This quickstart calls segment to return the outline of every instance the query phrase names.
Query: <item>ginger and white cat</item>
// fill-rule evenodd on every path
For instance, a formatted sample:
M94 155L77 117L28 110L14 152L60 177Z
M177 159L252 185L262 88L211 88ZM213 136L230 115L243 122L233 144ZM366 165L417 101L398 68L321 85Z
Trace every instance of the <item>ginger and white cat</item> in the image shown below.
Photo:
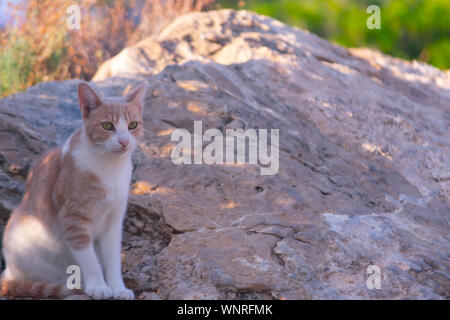
M94 299L133 299L135 294L124 285L121 272L121 246L122 224L126 209L132 169L131 155L143 131L142 124L143 101L146 93L146 82L124 97L102 98L87 83L79 83L78 94L83 121L83 126L72 134L63 147L53 149L44 155L29 174L26 186L26 191L20 204L12 213L5 229L3 240L3 251L6 262L6 268L1 278L1 292L4 296L63 297L71 293L66 287L67 276L66 271L69 265L78 265L81 270L82 290Z

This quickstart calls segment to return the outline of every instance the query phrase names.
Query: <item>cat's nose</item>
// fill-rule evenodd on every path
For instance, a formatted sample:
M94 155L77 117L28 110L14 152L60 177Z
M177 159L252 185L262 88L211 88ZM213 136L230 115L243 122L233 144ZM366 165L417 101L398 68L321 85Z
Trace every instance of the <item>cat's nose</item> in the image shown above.
M120 139L119 142L122 146L124 148L126 148L129 143L129 140L127 139Z

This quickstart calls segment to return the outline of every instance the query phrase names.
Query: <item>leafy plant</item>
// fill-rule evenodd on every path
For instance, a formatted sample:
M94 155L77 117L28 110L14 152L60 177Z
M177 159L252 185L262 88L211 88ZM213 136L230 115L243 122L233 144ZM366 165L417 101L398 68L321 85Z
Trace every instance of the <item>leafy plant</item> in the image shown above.
M73 78L89 80L95 73L101 63L120 52L123 48L157 32L177 16L186 12L202 10L210 6L214 0L74 0L22 0L10 8L12 18L9 24L0 33L0 97L21 91L41 81L63 80ZM66 25L68 16L67 8L74 4L79 5L81 13L81 30L69 30Z

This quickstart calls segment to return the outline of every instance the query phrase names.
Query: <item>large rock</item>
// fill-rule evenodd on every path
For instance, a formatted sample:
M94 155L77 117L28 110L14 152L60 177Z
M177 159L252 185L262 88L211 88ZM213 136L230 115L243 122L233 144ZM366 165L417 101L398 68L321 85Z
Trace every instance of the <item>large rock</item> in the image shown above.
M275 20L244 11L224 10L181 16L160 33L126 49L100 67L94 82L105 95L119 95L144 78L152 84L145 107L145 136L137 151L124 239L124 264L126 281L142 298L199 299L271 298L286 299L313 298L448 298L450 291L449 197L450 193L450 78L447 74L425 64L395 59L367 49L346 49L332 44L308 32L287 26ZM30 163L44 150L62 143L80 123L76 94L77 80L40 84L16 95L0 100L0 218L4 221L20 200ZM280 170L275 176L261 176L258 165L175 165L171 160L171 132L178 127L193 131L193 120L203 120L203 128L280 128ZM368 289L366 282L369 265L377 265L381 271L381 289Z

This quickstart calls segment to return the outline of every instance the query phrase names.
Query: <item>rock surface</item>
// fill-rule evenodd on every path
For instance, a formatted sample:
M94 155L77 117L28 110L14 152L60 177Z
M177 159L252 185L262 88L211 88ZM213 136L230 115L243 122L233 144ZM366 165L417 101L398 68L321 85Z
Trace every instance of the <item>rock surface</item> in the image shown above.
M134 156L135 164L127 219L125 225L123 262L126 282L142 299L341 299L356 298L379 299L448 299L450 295L450 240L449 236L450 190L450 75L424 64L395 59L367 49L346 49L328 42L308 32L287 26L275 20L244 11L221 10L187 15L177 19L160 33L126 49L100 67L93 82L105 96L122 94L144 78L151 82L145 110L145 137ZM30 165L44 150L62 143L81 124L76 95L77 80L40 84L16 95L0 100L0 226L19 202ZM171 132L178 127L192 131L194 120L202 120L204 128L278 128L280 132L280 169L275 176L260 176L259 165L175 165L171 160ZM366 282L370 264L381 269L381 289L368 289Z

